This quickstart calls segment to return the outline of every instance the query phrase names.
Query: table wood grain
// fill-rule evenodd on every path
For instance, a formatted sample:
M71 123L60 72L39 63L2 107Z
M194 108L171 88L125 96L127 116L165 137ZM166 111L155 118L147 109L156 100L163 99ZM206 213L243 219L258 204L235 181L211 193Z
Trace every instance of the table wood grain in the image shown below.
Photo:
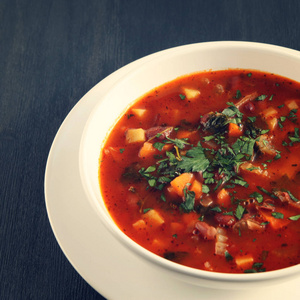
M154 52L176 46L199 42L225 40L253 41L274 44L300 50L300 25L299 16L300 2L296 0L249 1L237 0L220 1L214 0L206 1L184 0L163 1L72 0L0 0L0 166L0 299L105 299L88 285L74 269L63 254L52 232L46 212L44 196L44 175L47 158L51 144L59 127L68 113L87 91L104 78L117 69L137 59Z

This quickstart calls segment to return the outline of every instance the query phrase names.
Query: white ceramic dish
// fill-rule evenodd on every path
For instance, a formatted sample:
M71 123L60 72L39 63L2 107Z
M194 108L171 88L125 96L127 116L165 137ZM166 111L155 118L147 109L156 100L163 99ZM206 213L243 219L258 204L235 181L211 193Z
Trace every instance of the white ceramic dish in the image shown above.
M97 291L109 300L132 300L139 299L150 300L154 299L171 300L190 299L188 300L211 299L236 300L240 299L247 300L255 299L260 300L270 298L274 300L291 299L300 299L300 291L297 278L275 286L251 289L246 291L230 290L226 291L203 288L195 285L190 285L166 275L144 263L135 255L119 243L106 228L98 217L86 196L81 183L78 160L80 142L83 130L90 113L112 86L120 79L129 72L154 58L158 57L161 53L157 53L134 62L113 73L99 83L80 100L67 116L56 135L49 153L45 175L45 196L47 212L51 226L58 243L68 260L81 276Z
M100 104L96 105L88 120L82 138L79 159L79 164L83 187L94 210L113 235L132 251L161 271L190 283L213 288L230 289L238 289L276 284L300 274L300 265L276 271L254 274L228 274L214 273L185 267L171 262L157 256L144 249L135 243L120 231L110 217L102 200L99 189L98 176L98 162L101 146L113 124L128 105L153 88L182 75L204 70L218 70L232 68L254 69L279 74L300 81L300 74L297 70L300 66L300 56L299 52L285 48L262 44L241 42L217 42L190 45L164 51L133 70L117 82L103 98Z

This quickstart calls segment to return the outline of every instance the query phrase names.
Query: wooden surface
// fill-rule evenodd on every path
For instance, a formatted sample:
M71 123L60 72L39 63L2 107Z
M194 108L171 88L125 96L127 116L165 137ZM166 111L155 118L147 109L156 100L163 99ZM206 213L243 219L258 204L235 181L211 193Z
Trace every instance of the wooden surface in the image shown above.
M0 0L0 165L0 299L105 299L86 283L74 269L63 254L52 232L47 215L44 198L44 175L47 158L51 144L60 125L70 110L90 88L114 71L132 61L154 52L179 45L207 41L230 40L254 41L274 44L300 50L300 0L247 1L237 0L174 1L154 0L145 1L87 0Z

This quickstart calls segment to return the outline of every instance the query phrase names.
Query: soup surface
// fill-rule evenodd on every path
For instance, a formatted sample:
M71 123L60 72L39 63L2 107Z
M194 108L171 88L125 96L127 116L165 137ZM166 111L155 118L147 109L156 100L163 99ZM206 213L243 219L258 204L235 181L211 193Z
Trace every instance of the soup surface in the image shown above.
M195 268L218 272L243 273L271 271L300 263L300 163L299 159L300 143L299 121L300 113L300 83L276 75L253 70L233 70L205 72L184 76L156 88L135 102L118 121L108 136L100 156L99 178L102 195L112 217L121 230L137 243L154 253L174 262Z

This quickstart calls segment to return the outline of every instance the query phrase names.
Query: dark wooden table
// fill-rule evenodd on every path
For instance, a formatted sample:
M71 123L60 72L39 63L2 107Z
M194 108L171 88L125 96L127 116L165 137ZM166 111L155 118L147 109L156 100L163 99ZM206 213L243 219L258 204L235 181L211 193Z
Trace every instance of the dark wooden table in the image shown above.
M143 1L91 0L0 0L0 166L0 299L105 299L82 279L63 254L53 234L48 220L44 197L44 175L47 158L51 144L59 127L68 113L87 91L112 72L137 59L154 52L179 45L207 41L230 40L253 41L274 44L300 50L300 2L296 0L251 1L235 0L222 1L156 0Z

